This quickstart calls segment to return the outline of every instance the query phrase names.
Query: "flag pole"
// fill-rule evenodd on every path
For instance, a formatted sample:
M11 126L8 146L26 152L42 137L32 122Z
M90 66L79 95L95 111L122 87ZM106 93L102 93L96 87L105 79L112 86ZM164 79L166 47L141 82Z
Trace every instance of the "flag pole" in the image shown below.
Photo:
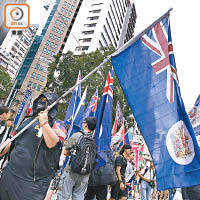
M115 56L120 53L124 50L130 46L135 42L143 35L149 30L162 20L164 18L169 15L169 14L173 9L174 8L170 8L169 10L156 20L146 28L137 35L131 39L120 48L117 51L112 54L112 56Z
M68 90L53 103L52 104L48 106L48 110L49 110L55 106L55 105L59 103L58 102L68 94L81 83L84 81L90 76L94 73L107 62L109 61L112 55L109 55L108 57L104 59L104 61L89 73L82 79L72 87ZM14 136L10 139L8 139L1 145L0 146L0 152L11 142L13 141L19 136L26 130L34 123L38 120L36 118L33 120L28 124L20 131Z

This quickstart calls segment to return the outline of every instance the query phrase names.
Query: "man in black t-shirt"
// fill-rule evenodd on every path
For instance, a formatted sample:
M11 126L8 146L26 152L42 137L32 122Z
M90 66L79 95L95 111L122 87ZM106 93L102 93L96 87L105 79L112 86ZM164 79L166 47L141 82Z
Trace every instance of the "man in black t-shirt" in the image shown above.
M111 196L110 200L118 200L118 199L122 200L126 200L125 183L125 175L127 164L127 160L129 157L132 151L131 150L131 146L129 144L125 144L122 148L122 149L119 156L116 158L115 163L115 168L118 179L118 182L114 185L112 187L111 192Z

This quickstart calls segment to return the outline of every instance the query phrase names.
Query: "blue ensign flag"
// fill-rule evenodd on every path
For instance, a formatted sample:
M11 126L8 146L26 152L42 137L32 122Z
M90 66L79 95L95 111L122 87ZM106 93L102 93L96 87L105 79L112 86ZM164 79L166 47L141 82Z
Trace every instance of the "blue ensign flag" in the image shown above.
M96 89L96 91L92 97L91 96L90 102L89 102L84 114L84 118L91 117L95 117L96 113L97 106L98 102L98 89Z
M154 162L158 190L162 190L170 188L191 186L200 184L200 157L199 148L190 122L181 97L172 45L169 20L169 11L150 26L138 36L128 43L125 49L114 54L112 58L112 63L121 86L126 97L129 105L133 113L143 135Z
M81 97L81 84L79 84L72 92L72 94L68 107L66 111L66 115L65 117L64 124L67 125L67 124L70 125L73 119L75 113L80 101ZM76 85L81 79L81 75L80 70L77 78Z
M98 168L106 164L107 158L107 152L110 151L111 138L112 130L112 114L113 94L113 68L111 68L107 76L107 78L103 92L102 96L98 105L96 114L97 122L95 134L95 139L97 146L97 152L98 158L99 158L97 163L96 168Z

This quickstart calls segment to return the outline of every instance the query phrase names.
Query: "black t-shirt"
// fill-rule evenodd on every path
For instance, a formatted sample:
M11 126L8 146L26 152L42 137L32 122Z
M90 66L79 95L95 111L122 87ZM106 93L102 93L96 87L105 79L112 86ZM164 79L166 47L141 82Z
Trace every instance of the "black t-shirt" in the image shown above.
M10 159L6 167L11 172L15 175L25 180L29 181L33 181L34 176L33 173L34 161L36 152L41 139L41 135L39 135L39 131L40 127L38 121L35 122L17 138L14 142L14 147L11 152L10 155ZM30 118L25 121L22 124L18 129L17 132L18 132L33 120L33 118Z
M115 163L115 170L117 166L121 166L120 172L123 182L125 179L125 175L127 164L127 160L121 155L120 155L116 158Z

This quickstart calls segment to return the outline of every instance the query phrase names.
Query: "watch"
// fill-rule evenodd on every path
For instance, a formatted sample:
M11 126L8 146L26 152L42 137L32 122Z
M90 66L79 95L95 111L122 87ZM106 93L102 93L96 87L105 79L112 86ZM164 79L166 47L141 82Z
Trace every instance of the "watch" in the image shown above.
M123 181L121 180L118 181L121 183L123 183Z

